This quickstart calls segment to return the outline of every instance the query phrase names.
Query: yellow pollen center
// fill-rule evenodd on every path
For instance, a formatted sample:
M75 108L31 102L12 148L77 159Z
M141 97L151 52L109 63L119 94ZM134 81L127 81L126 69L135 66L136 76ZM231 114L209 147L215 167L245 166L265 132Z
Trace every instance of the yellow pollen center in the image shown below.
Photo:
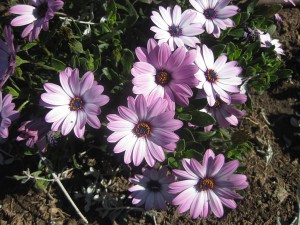
M206 191L214 189L214 181L212 179L206 178L201 180L200 179L199 186L200 190Z
M163 86L167 84L168 84L171 79L171 77L169 73L165 71L161 71L157 73L156 76L156 83Z
M134 133L139 137L146 137L150 136L150 133L151 129L149 125L146 123L142 122L138 124L134 127Z
M77 97L76 97L72 99L71 99L70 103L69 106L70 104L70 109L73 111L75 111L83 109L84 103L81 98Z

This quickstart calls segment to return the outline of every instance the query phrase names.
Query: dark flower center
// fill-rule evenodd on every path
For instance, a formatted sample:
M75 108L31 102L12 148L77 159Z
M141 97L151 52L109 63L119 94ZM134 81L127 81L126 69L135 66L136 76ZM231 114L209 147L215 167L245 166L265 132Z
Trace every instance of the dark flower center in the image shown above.
M220 108L221 106L221 101L218 99L215 100L214 108Z
M218 76L216 72L212 69L208 69L205 73L205 75L207 79L208 80L213 83L214 83L218 80Z
M214 189L214 182L213 180L209 178L205 178L205 179L200 180L199 185L200 190L202 191L206 191Z
M40 19L41 18L45 18L48 8L48 6L47 2L42 3L44 4L39 5L37 9L37 13Z
M142 122L138 123L134 128L134 133L139 137L146 137L150 136L151 126L150 128L149 124Z
M210 8L205 10L204 11L204 15L206 18L207 19L212 19L216 18L216 11L214 9Z
M76 98L71 99L69 106L70 104L70 109L73 111L77 111L83 109L84 103L82 99L78 97L74 97Z
M147 187L150 191L155 192L159 192L161 189L161 185L158 181L152 180L151 180L147 183Z
M266 48L267 47L272 47L274 45L269 41L265 41Z
M173 25L169 27L169 32L172 37L177 37L182 35L182 30L179 26Z
M170 74L168 72L164 71L159 71L156 75L155 79L157 84L164 86L170 82L171 78Z

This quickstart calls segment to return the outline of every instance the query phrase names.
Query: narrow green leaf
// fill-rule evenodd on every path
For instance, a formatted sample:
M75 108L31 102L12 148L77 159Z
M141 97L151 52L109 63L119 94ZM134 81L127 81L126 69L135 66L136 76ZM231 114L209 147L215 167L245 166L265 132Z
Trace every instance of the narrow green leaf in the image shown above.
M65 70L66 66L63 62L57 59L53 58L51 60L51 66L56 69L56 71L60 72L64 70Z
M211 131L207 132L201 131L202 132L198 132L194 135L197 137L197 140L202 141L206 141L212 137L216 134L216 131Z
M127 49L123 49L122 52L121 62L123 67L123 72L126 74L130 74L130 71L135 58L134 55L131 50Z
M16 67L17 67L23 64L30 63L29 61L25 60L24 60L18 56L16 56Z

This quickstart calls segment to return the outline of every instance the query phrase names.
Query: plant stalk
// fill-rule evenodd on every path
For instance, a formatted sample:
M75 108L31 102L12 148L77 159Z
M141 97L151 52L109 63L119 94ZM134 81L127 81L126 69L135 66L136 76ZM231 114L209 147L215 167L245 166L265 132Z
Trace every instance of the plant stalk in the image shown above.
M51 174L53 177L55 181L59 186L75 210L76 212L85 223L88 224L88 221L78 208L72 199L63 185L60 180L56 173L52 170L47 161L46 157L39 153L40 157L43 162L48 168L50 170Z

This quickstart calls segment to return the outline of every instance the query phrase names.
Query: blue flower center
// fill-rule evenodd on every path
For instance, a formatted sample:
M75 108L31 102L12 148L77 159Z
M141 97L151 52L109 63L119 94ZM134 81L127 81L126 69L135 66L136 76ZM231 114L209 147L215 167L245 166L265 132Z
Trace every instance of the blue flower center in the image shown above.
M216 18L216 11L214 9L210 8L205 10L204 11L204 15L206 18L207 19L212 19Z
M164 71L160 71L156 74L155 79L156 83L162 86L164 86L168 84L170 82L171 78L170 74L168 72Z
M208 80L213 83L215 83L218 79L218 74L212 69L208 69L205 73L205 75L207 79Z
M201 191L204 191L213 190L215 185L213 180L209 178L204 178L206 179L201 179L199 183L199 187Z
M44 3L38 6L37 9L37 14L39 18L45 18L48 8L48 6L47 2L44 2Z
M84 103L82 99L78 97L74 97L76 98L71 99L69 106L70 104L70 110L73 111L77 111L83 109Z
M137 124L134 128L134 133L135 133L137 137L146 137L150 136L151 129L149 125L147 123L141 122Z
M182 30L179 26L173 25L169 27L169 32L172 37L177 37L182 35Z
M267 46L268 48L273 46L273 44L269 41L265 41L266 48Z
M161 189L161 185L158 181L154 180L150 180L147 184L147 189L148 189L153 192L159 192Z

